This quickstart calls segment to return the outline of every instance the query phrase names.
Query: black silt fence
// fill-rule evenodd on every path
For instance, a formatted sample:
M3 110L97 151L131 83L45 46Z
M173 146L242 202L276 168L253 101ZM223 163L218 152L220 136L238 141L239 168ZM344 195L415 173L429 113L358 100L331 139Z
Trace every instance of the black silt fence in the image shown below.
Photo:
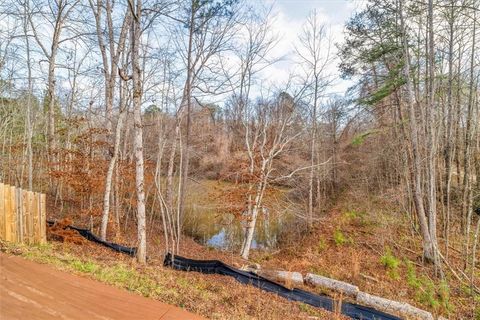
M289 300L301 302L316 307L325 309L330 311L334 311L334 300L328 296L315 294L301 289L289 289L277 283L253 273L240 270L232 267L218 260L195 260L186 258L168 253L165 257L164 264L177 270L200 272L206 274L218 274L233 277L240 283L252 285L262 290L274 293ZM362 320L401 320L401 318L367 307L352 303L341 302L341 313L353 319ZM127 247L100 239L89 230L72 226L66 226L66 228L75 230L82 236L88 240L92 241L117 251L134 257L136 253L136 247ZM55 221L47 221L48 225L53 225Z
M330 311L334 311L334 300L328 296L315 294L301 289L289 289L277 283L253 273L240 270L232 267L218 260L195 260L167 254L164 261L164 266L169 266L175 269L185 271L194 271L209 274L217 274L229 276L234 278L240 283L252 285L262 290L274 293L289 300L301 302L316 307L322 308ZM366 320L400 320L401 318L367 307L352 303L342 302L341 307L341 313L353 319Z
M92 233L90 230L77 227L68 225L64 228L75 230L82 236L88 240L102 245L112 249L118 252L120 252L131 256L135 256L136 252L136 248L134 247L128 247L113 243L112 242L104 241L100 238ZM56 222L49 220L48 221L47 219L47 223L51 226Z

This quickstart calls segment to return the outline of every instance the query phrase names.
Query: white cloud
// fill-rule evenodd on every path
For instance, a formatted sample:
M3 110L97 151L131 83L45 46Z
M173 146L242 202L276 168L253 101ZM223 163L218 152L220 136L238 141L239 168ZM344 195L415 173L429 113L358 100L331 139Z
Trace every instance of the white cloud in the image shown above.
M265 0L264 3L273 5L274 20L272 24L272 32L276 34L279 38L278 44L270 54L270 58L275 58L284 57L281 61L264 69L260 75L267 83L280 86L287 81L292 73L293 69L297 67L294 62L294 46L297 41L307 17L311 11L316 10L318 16L321 23L327 26L331 39L330 54L332 59L327 68L326 72L332 75L337 80L328 91L331 93L337 93L342 94L351 86L351 82L340 79L338 69L339 59L336 44L342 43L344 38L344 27L345 23L351 16L354 11L360 9L365 5L365 1L311 1Z

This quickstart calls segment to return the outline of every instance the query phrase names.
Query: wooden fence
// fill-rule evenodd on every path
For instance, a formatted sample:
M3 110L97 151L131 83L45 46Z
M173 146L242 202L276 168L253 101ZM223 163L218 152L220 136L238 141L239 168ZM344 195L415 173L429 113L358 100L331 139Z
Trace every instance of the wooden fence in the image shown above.
M37 193L1 183L0 184L0 239L12 242L31 244L39 244L46 243L46 194Z

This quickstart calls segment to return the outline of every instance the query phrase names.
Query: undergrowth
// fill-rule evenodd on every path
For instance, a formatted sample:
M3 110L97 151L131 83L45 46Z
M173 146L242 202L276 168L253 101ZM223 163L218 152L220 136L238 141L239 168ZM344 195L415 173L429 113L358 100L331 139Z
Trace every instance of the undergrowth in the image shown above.
M324 251L327 247L327 244L325 240L324 239L320 239L317 244L317 252L320 253Z
M381 256L380 261L383 266L387 269L388 273L388 274L392 279L399 280L400 276L398 270L400 264L400 260L393 255L390 248L388 247L387 246L385 254Z
M454 308L450 302L450 293L448 285L445 281L441 281L437 284L431 279L424 275L420 276L417 276L415 268L411 261L406 261L407 269L407 284L415 290L415 297L418 302L425 304L437 311L451 312Z
M354 243L353 242L353 240L345 235L344 234L340 229L336 229L333 236L335 244L338 246L341 246Z
M316 308L304 303L299 303L299 306L300 310L306 313L311 317L313 318L317 318L322 317L322 313Z

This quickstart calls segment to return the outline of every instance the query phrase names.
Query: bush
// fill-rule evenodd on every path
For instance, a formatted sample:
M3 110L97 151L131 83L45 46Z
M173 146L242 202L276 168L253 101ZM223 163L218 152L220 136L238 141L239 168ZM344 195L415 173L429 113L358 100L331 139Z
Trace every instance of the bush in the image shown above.
M324 239L320 239L317 245L317 252L320 253L326 249L327 245L326 241Z
M381 261L382 265L388 269L389 269L393 270L398 268L400 264L400 260L395 257L392 253L390 248L388 247L387 246L385 254L381 257Z
M380 260L382 265L388 270L388 273L390 277L396 280L398 280L400 277L398 273L398 268L400 264L400 260L395 257L392 253L390 248L388 247L387 246L385 254L382 256Z
M421 287L421 283L418 278L417 278L415 269L411 261L407 261L407 282L409 285L410 286L415 289L419 289Z
M453 308L451 304L450 303L450 289L447 282L444 280L442 280L439 285L437 291L439 298L440 304L442 308L449 312L453 310Z
M334 233L334 240L336 245L343 245L348 243L349 241L340 230L336 229Z
M357 211L353 210L349 211L346 211L343 215L345 218L353 220L354 219L358 218L360 215Z
M365 227L369 226L369 224L373 223L373 220L369 220L367 212L363 211L350 210L343 213L341 219L342 223L347 223L354 226L359 227Z
M419 302L427 305L437 311L442 310L448 312L452 312L452 306L450 303L449 295L450 295L448 284L444 281L441 281L437 286L434 281L429 278L425 276L418 277L416 273L414 265L411 261L407 261L407 282L411 287L415 289L416 293L416 298Z

